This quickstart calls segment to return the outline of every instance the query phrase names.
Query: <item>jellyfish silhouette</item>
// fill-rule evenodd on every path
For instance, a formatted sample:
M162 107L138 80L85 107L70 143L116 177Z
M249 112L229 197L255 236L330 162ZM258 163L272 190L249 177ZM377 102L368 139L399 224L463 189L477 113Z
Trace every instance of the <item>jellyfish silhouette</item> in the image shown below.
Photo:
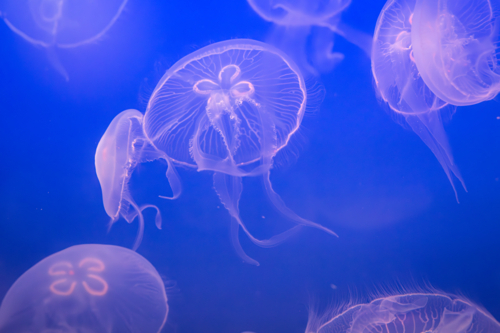
M275 27L270 35L268 42L278 47L293 58L303 71L316 75L320 73L330 71L344 58L343 54L332 50L334 46L334 34L338 34L350 42L358 46L370 56L371 52L372 37L354 29L345 24L341 20L341 13L350 6L351 0L247 0L252 9L260 15L264 20L274 23Z
M500 80L499 29L498 14L493 8L490 0L461 0L457 1L441 0L389 0L381 11L375 30L372 55L372 71L380 97L386 102L394 113L401 116L412 129L432 151L443 168L453 188L458 202L458 196L453 180L454 175L466 190L461 174L454 162L448 140L443 127L443 118L452 115L456 106L470 105L494 98L500 90Z
M389 295L375 299L368 303L351 305L341 309L333 309L323 316L311 313L305 333L321 333L340 332L363 333L470 333L486 332L491 333L500 333L500 324L488 312L464 298L439 292L431 293L411 293L396 295Z
M135 252L128 249L109 245L88 244L74 246L45 258L23 274L8 291L0 306L0 333L21 332L88 332L103 333L120 332L155 333L160 332L166 321L168 313L167 298L163 282L155 268L144 258Z
M0 10L0 15L11 30L28 42L46 50L49 61L56 71L67 80L69 79L67 72L58 59L56 52L56 48L74 48L97 41L111 28L122 12L128 0L115 0L99 1L85 0L81 1L69 0L6 0Z
M137 111L126 111L115 118L101 140L96 155L96 166L103 193L103 198L107 213L114 220L121 216L130 221L138 214L143 225L141 210L150 206L137 207L128 192L127 182L135 164L151 159L165 159L168 164L167 177L173 192L172 200L181 193L181 185L174 167L181 166L202 171L212 171L214 187L221 201L231 216L231 236L236 251L244 261L257 265L257 261L245 254L238 240L239 226L255 244L264 247L275 246L297 231L302 226L316 227L334 235L331 230L300 217L287 207L272 187L269 177L275 155L286 147L292 135L298 130L304 114L307 102L307 92L304 81L297 66L282 52L266 44L251 40L231 40L207 46L181 59L167 71L156 87L149 101L144 117ZM289 230L265 240L256 239L247 229L240 216L239 203L242 191L242 177L262 176L266 192L271 202L278 210L297 224ZM135 142L139 142L140 149L135 149ZM137 130L141 123L143 132ZM121 131L117 129L122 122Z

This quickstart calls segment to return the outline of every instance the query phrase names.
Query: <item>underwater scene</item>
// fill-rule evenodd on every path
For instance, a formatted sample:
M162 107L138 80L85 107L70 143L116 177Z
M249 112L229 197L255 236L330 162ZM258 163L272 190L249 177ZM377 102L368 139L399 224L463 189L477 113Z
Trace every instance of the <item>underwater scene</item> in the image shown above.
M1 164L0 199L0 333L500 333L500 0L23 0L0 0L0 126Z

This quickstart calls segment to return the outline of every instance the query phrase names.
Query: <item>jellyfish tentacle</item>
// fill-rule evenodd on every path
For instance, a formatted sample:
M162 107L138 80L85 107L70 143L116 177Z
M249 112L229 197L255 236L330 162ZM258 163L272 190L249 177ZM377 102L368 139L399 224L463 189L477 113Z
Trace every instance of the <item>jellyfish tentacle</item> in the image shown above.
M57 55L55 50L55 46L50 46L46 48L47 56L48 59L51 65L64 79L67 83L69 80L69 76L66 70L61 63L58 56Z
M405 117L406 121L412 129L428 147L433 153L438 160L447 176L452 186L457 202L459 202L458 195L452 176L453 175L459 180L466 192L467 190L463 179L453 159L450 147L441 121L439 111L432 111L427 113L414 115L408 115Z
M248 257L242 249L238 239L238 231L240 226L253 243L261 247L268 248L273 247L278 245L294 234L299 231L301 226L296 226L291 228L268 239L261 240L253 236L242 221L239 214L239 202L243 188L241 176L240 177L214 172L214 186L215 190L218 195L221 202L228 211L231 216L232 221L231 229L235 228L233 223L237 222L236 231L232 230L231 233L232 242L238 254L245 262L258 265L258 262Z
M331 22L326 22L324 25L329 28L335 33L341 36L350 43L355 45L365 52L371 59L372 46L373 42L373 37L370 35L361 31L357 30L342 22L336 19Z
M169 157L165 157L166 162L167 160L168 168L166 172L166 176L173 193L171 197L167 196L158 196L161 198L170 200L174 200L178 198L181 194L182 192L182 185L180 181L179 176L173 164L173 163Z
M329 229L317 223L308 220L301 217L294 212L289 208L286 205L280 196L273 190L272 185L270 181L270 172L269 172L263 176L264 185L268 196L275 208L284 215L289 218L295 221L300 225L312 227L322 230L337 237L339 236L336 233Z

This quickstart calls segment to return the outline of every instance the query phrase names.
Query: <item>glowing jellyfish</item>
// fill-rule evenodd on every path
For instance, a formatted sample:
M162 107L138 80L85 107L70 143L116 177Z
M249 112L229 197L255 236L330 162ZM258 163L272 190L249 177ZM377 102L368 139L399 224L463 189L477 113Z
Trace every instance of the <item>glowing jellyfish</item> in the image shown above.
M340 311L335 310L325 316L319 317L314 314L310 315L306 333L328 333L339 332L362 333L478 333L482 332L495 333L500 333L500 324L488 313L465 298L441 293L409 293L400 295L393 295L376 299L366 304L352 305Z
M121 247L106 245L88 244L71 247L45 258L22 275L8 291L0 307L0 332L103 332L120 332L155 333L160 332L166 321L168 313L167 298L163 282L155 268L144 258L135 252Z
M118 18L123 10L128 0L115 0L99 1L85 0L81 1L71 0L6 0L0 10L0 15L11 30L33 45L45 48L51 65L68 81L68 75L58 59L55 50L57 48L73 48L97 41L108 31Z
M414 131L432 151L443 168L457 196L452 177L453 174L465 186L459 171L454 162L442 122L442 117L454 112L454 106L475 104L495 97L500 90L500 65L498 23L497 17L489 0L463 0L459 1L443 0L389 0L381 11L375 30L372 57L372 70L380 96L396 114L401 115Z
M138 111L127 111L115 118L100 142L96 156L96 165L101 183L105 207L109 202L108 214L114 219L121 215L130 221L143 209L134 205L126 189L126 185L135 164L144 160L132 143L141 137L139 147L148 146L148 159L161 158L167 160L168 166L167 177L176 199L182 189L174 165L214 172L213 179L215 189L221 201L230 214L232 222L231 235L237 253L248 263L259 264L245 254L238 240L239 225L254 243L263 247L275 246L303 225L315 227L334 235L330 230L296 215L273 190L269 178L276 153L286 147L292 135L298 130L304 114L307 102L307 93L304 81L296 65L280 51L266 44L250 40L232 40L214 44L201 49L181 59L167 71L153 92L143 119ZM259 240L249 232L240 218L239 203L242 190L242 176L262 176L269 199L278 210L299 225L267 240ZM123 214L121 203L131 205L134 212ZM130 131L131 124L142 124L143 132ZM117 123L123 125L119 131Z
M157 209L156 220L156 226L161 229L161 216L156 205L144 205L140 207L135 203L128 189L128 183L134 169L139 163L162 158L162 154L149 144L143 133L142 125L143 114L136 110L127 110L122 112L114 118L99 143L96 151L95 160L96 172L101 186L105 211L111 217L110 228L121 216L130 224L137 216L139 221L139 231L133 249L137 249L141 242L144 228L144 219L141 211L147 208L153 208ZM168 167L167 176L174 192L174 200L180 193L181 187L174 168Z
M264 19L275 24L274 30L270 37L269 42L275 45L291 56L304 71L314 74L330 71L344 58L343 54L332 51L334 44L334 33L338 34L364 50L367 54L371 54L372 37L353 29L341 22L341 14L350 4L352 0L247 0L251 7Z

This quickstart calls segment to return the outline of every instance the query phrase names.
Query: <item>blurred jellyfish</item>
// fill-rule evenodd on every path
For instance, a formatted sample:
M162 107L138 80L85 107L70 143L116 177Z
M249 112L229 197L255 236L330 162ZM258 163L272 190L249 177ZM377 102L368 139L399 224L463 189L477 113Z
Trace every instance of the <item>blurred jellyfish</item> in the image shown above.
M396 114L401 115L413 130L426 144L438 159L452 185L458 200L457 194L452 178L452 174L465 186L459 171L454 162L449 144L443 126L443 116L452 114L455 106L475 104L495 97L500 90L500 75L499 30L498 13L494 10L489 0L389 0L381 11L375 30L372 55L372 70L380 96Z
M106 210L113 220L123 215L130 222L143 208L134 204L127 190L127 182L136 163L157 158L165 159L169 165L167 175L175 199L181 193L181 187L174 165L194 168L200 171L213 171L214 187L221 201L231 216L231 235L236 251L245 262L259 264L245 254L238 240L239 225L254 243L263 247L276 246L303 225L315 227L335 235L332 231L300 217L287 207L277 193L273 189L269 178L276 152L286 147L291 137L299 128L307 103L307 93L304 81L297 67L280 51L266 44L250 40L231 40L210 45L185 57L172 66L159 82L151 97L143 120L139 111L125 111L114 120L101 140L96 155L96 166L101 184ZM246 176L262 176L267 194L275 207L286 216L295 221L298 225L267 240L259 240L249 232L240 218L239 205L242 189L242 178ZM142 149L147 146L146 153L137 150L134 143L137 139L141 142L138 146ZM129 212L122 209L126 206L134 209ZM141 123L143 132L136 130Z
M343 54L332 51L334 44L334 34L338 34L359 47L370 56L371 52L372 37L355 30L341 22L341 14L350 4L352 0L247 0L251 7L264 19L275 24L274 29L269 38L269 42L278 47L293 58L305 73L317 74L330 71L344 58Z
M45 48L51 65L67 80L69 79L66 71L60 62L55 52L55 48L73 48L97 41L108 31L118 18L123 10L128 0L113 0L99 1L85 0L81 1L71 0L6 0L0 10L0 15L11 30L33 45Z
M483 332L494 333L500 333L500 324L487 312L465 298L436 292L437 293L411 293L399 295L392 295L375 299L369 303L352 305L342 309L335 309L320 317L313 313L310 314L306 333L330 333L339 332L362 333L479 333Z
M91 332L96 333L119 332L155 333L160 332L166 321L168 313L167 298L163 282L155 268L144 258L135 252L121 247L106 245L88 244L71 247L45 258L22 275L8 291L0 307L0 333L23 332Z
M157 207L153 205L144 205L140 207L135 203L128 189L128 184L134 168L140 163L161 158L163 154L152 147L144 136L142 126L143 114L136 110L127 110L122 112L114 118L99 143L96 151L95 160L96 172L101 186L105 211L111 217L110 228L121 216L130 224L137 216L139 220L139 231L133 249L137 249L141 242L144 228L144 219L141 211L147 208L153 208L157 209L156 220L156 226L161 229L161 216ZM174 192L173 200L179 195L181 190L180 183L173 167L168 167L167 176Z

